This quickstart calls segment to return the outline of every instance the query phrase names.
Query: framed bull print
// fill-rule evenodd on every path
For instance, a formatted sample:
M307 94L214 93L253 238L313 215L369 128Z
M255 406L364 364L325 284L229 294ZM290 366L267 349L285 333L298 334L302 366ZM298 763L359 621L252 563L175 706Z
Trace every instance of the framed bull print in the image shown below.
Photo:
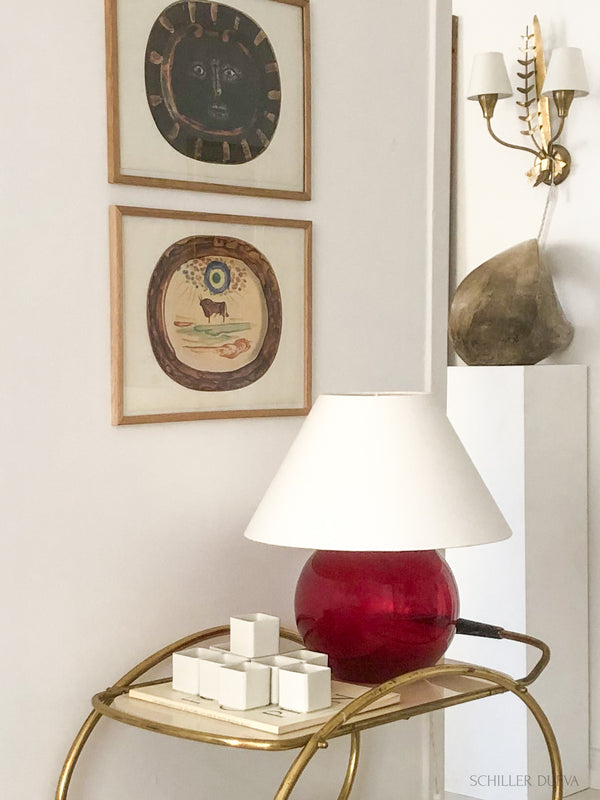
M308 0L229 0L222 2L191 0L106 0L107 50L109 182L310 200L310 57Z
M214 418L307 414L311 403L311 223L307 221L210 214L115 206L111 207L112 420L114 425Z

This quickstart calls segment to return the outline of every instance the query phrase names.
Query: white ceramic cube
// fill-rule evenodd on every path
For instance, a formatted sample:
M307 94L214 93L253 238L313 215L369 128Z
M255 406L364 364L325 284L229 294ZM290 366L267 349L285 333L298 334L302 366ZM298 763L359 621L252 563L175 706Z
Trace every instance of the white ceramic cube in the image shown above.
M278 647L274 655L286 655L290 651L299 649L297 643L280 636ZM209 649L229 654L233 653L228 642L219 644L209 645Z
M181 692L195 695L199 694L199 664L201 659L211 654L210 649L198 647L174 653L172 657L172 684L174 689Z
M269 667L271 671L271 687L270 691L272 704L277 704L279 701L279 672L282 667L293 666L299 662L295 659L282 655L275 655L252 660L254 663L258 663Z
M301 662L295 665L281 668L279 672L279 706L284 709L301 713L306 713L331 706L331 669L327 667Z
M206 656L199 660L198 668L199 670L199 689L198 694L203 697L209 699L217 699L219 690L220 673L223 666L235 665L247 662L246 657L211 650L209 649Z
M308 663L320 666L328 666L328 656L327 654L305 649L300 649L286 652L286 657L293 658Z
M233 653L251 658L262 657L277 654L279 650L279 633L280 621L278 617L262 613L254 613L230 617L230 649Z
M259 707L269 705L270 701L271 669L265 665L247 661L237 665L223 666L219 674L219 683L218 702L223 707L236 710L248 710Z

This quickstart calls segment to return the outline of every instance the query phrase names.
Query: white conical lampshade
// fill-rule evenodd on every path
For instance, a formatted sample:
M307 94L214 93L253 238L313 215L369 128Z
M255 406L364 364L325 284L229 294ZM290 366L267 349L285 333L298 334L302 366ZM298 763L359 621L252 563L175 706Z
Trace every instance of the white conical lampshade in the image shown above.
M579 48L564 47L553 50L542 92L543 95L549 95L555 91L572 90L579 97L589 94L589 87L582 52Z
M474 58L467 96L469 100L477 100L480 95L497 94L499 99L510 97L513 93L502 53L498 52L477 53Z
M438 402L431 394L383 394L375 395L320 395L250 522L244 536L264 543L322 550L377 551L425 550L487 543L509 538L511 531Z

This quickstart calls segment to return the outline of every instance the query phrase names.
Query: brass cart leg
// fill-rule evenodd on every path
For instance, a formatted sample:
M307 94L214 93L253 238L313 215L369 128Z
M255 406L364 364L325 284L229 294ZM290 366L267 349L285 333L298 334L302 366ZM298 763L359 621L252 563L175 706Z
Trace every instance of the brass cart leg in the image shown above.
M85 721L72 744L62 769L60 775L55 796L56 800L63 800L66 798L73 771L80 754L88 739L101 717L99 712L93 711Z
M278 790L274 800L287 800L305 768L318 749L326 748L330 738L355 715L360 713L376 700L401 687L420 680L429 680L443 675L464 676L477 678L487 681L512 693L526 705L534 717L544 737L549 755L552 773L552 800L562 800L563 795L562 782L562 768L559 750L554 733L548 719L537 702L531 697L525 685L501 673L486 668L467 665L450 664L434 666L410 672L382 684L361 695L332 717L315 733L296 757ZM341 794L340 799L349 796Z
M293 762L275 796L274 800L287 800L308 762L317 750L327 748L328 744L325 740L318 741L312 737ZM360 751L360 735L358 731L352 731L351 736L350 754L344 782L337 800L347 800L352 790L356 773Z
M338 800L345 800L349 797L353 787L357 769L360 752L360 733L354 730L351 735L351 740L350 753L346 775Z
M534 717L544 737L548 750L552 773L552 781L553 787L552 800L562 800L563 796L562 773L562 765L558 745L553 730L547 717L537 702L529 694L526 688L522 688L512 692L526 704Z

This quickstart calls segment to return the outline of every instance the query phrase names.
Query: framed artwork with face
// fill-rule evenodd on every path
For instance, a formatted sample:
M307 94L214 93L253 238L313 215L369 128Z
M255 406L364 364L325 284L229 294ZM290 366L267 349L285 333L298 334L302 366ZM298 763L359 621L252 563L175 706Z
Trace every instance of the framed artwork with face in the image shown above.
M112 421L115 425L225 417L306 415L311 405L311 222L305 221L115 206L111 208Z
M310 200L310 57L308 0L230 0L226 3L189 0L106 0L109 182Z

